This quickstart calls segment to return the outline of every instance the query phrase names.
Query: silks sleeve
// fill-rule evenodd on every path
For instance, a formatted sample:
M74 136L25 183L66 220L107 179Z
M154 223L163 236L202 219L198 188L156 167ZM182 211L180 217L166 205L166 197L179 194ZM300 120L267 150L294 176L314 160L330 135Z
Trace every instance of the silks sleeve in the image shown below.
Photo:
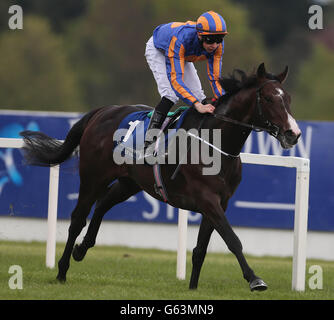
M219 78L221 77L222 67L223 45L222 43L217 49L214 55L212 55L208 57L207 66L207 72L210 84L214 95L216 99L220 97L225 94L225 92L219 82Z
M192 93L189 88L185 85L184 80L185 51L184 46L179 42L175 36L171 40L166 57L166 62L167 72L168 78L171 84L172 89L175 91L176 95L189 105L193 105L197 100Z

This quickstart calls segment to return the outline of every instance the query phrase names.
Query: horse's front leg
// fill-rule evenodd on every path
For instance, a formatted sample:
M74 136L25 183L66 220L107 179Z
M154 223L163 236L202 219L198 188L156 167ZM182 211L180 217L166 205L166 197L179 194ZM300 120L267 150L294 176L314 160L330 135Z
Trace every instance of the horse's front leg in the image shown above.
M201 269L206 255L207 249L210 239L212 233L214 229L210 221L204 216L203 217L200 226L197 240L197 244L193 251L192 258L192 272L189 287L189 289L196 289L197 287Z
M242 251L242 246L241 242L238 237L234 232L227 219L225 215L225 212L221 205L219 201L210 201L207 206L203 212L205 216L209 219L213 226L224 240L228 248L236 257L238 261L242 271L244 279L248 281L251 291L256 290L262 291L267 289L266 283L260 278L256 276L251 268L250 268Z

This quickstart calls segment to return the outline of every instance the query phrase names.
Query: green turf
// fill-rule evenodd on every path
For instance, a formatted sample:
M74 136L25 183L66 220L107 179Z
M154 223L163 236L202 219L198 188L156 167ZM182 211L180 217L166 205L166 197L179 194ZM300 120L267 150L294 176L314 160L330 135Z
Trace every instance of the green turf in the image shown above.
M250 292L247 282L243 279L238 263L233 255L208 253L203 266L198 289L189 291L188 287L191 270L191 254L187 255L187 281L176 280L176 252L116 247L98 246L90 250L83 262L75 262L72 258L66 284L61 284L55 281L57 270L45 268L45 243L0 242L0 299L131 299L254 299L334 299L334 262L307 260L306 291L302 293L291 291L291 284L292 259L267 257L262 258L247 256L248 262L255 272L265 280L269 287L266 292ZM23 290L14 290L9 288L8 281L13 274L7 273L11 265L18 265L22 267L23 273ZM323 290L316 289L311 290L308 285L311 276L308 272L310 265L320 265L323 271ZM65 244L57 244L57 260L60 256Z

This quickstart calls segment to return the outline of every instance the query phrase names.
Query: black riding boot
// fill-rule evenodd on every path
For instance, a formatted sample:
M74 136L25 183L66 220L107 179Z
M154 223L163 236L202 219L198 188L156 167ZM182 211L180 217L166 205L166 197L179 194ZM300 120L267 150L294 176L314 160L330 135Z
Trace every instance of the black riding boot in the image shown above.
M164 97L162 99L155 109L151 117L148 128L145 137L144 151L153 141L152 138L154 138L150 134L150 129L160 129L164 121L165 120L169 110L170 110L174 103L168 99Z
M151 117L147 131L145 137L145 149L155 140L151 139L153 138L152 134L150 134L150 130L153 129L160 129L166 117L166 114L164 114L155 109Z

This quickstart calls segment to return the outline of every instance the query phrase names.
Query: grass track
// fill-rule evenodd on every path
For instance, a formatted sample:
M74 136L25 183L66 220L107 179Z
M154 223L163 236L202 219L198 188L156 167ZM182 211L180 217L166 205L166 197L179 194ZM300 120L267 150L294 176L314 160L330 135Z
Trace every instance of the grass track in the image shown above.
M139 299L174 300L211 299L215 300L266 299L285 299L289 300L300 299L325 300L334 298L334 262L307 260L307 272L311 265L320 265L323 271L323 290L311 290L308 286L308 282L312 274L306 273L306 291L302 293L291 291L291 284L292 258L257 257L247 256L250 265L256 273L264 279L270 288L264 292L250 292L248 285L242 276L238 263L233 255L208 253L203 266L198 289L194 290L187 290L191 271L191 253L187 257L187 281L180 281L176 279L176 252L118 247L98 246L90 250L84 260L78 263L71 259L71 264L65 285L55 281L57 270L45 268L45 243L0 242L0 299L41 299L45 300L90 299L100 299L135 300ZM13 275L8 272L10 265L21 265L23 272L23 290L13 290L8 287L9 278ZM62 253L65 244L57 244L57 261Z

